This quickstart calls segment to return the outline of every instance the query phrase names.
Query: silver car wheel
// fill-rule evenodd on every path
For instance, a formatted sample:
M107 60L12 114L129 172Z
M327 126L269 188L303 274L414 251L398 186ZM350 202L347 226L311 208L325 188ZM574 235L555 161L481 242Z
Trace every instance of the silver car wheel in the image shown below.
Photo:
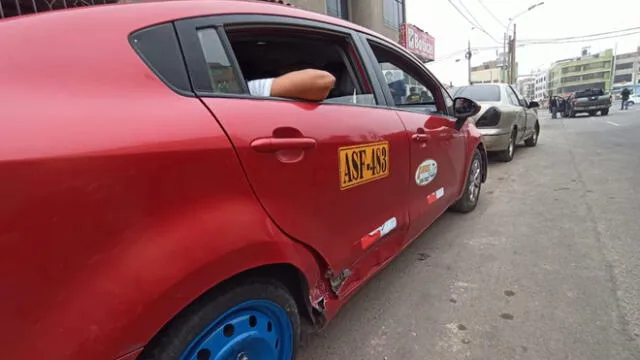
M469 177L468 189L469 195L469 200L473 203L475 203L479 195L482 178L482 172L481 167L480 160L474 159L471 166Z
M512 137L510 140L508 148L508 153L510 157L512 157L514 153L514 147L515 139Z

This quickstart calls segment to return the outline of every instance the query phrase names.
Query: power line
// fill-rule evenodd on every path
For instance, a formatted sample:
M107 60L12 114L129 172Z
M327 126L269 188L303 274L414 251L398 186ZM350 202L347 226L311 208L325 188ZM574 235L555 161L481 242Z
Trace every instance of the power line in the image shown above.
M470 24L474 27L477 28L491 38L494 42L499 43L496 39L485 30L478 24L475 23L468 18L452 1L453 0L447 0L454 9Z
M534 39L518 40L516 43L517 47L533 46L538 45L553 45L569 43L589 42L633 35L640 34L640 27L629 28L617 30L579 36L575 36L562 38L542 39ZM451 59L463 54L467 51L467 48L463 48L448 54L435 60L436 62ZM483 47L475 47L471 50L478 51L483 51L501 49L501 46L485 46Z
M541 39L523 39L522 42L526 42L549 41L561 41L579 39L590 40L587 38L597 37L601 36L621 33L625 32L634 31L640 30L640 27L633 27L629 28L604 32L585 35L559 38Z
M480 4L490 16L504 28L506 28L506 25L497 18L489 9L483 2L482 0L478 0L478 1Z
M485 32L486 30L481 26L479 21L473 16L472 12L468 9L464 3L464 1L460 1L460 4L462 7L473 21L475 22L477 28L482 31Z
M611 39L619 37L624 37L637 34L640 34L640 31L633 31L635 32L630 32L623 34L618 34L606 36L595 38L589 38L585 39L585 38L578 39L564 40L558 41L554 40L526 41L522 42L518 41L519 44L528 45L534 45L555 44L576 43L585 42L589 42L601 40Z

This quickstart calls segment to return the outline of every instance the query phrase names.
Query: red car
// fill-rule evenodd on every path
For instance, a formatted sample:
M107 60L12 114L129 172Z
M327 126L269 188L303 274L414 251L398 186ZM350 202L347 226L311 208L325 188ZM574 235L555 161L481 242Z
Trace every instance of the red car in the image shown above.
M0 287L0 336L3 359L95 360L100 359L293 359L302 321L322 327L368 279L380 270L449 208L464 212L474 210L486 175L486 156L478 130L464 120L478 112L478 104L463 98L452 99L433 75L417 59L394 42L349 22L284 6L246 1L186 1L108 5L0 20L0 124ZM325 102L314 102L248 95L247 81L276 76L295 61L333 73L337 82Z

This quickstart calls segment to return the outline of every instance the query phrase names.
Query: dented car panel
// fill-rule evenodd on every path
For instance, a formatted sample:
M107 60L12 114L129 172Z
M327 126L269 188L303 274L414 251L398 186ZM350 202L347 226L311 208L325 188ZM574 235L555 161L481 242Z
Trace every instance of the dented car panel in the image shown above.
M15 35L0 38L0 47L11 50L10 66L0 58L0 76L3 80L0 97L6 100L0 127L0 286L11 295L0 298L0 335L4 340L3 355L9 359L133 359L167 324L203 294L221 291L242 276L269 276L286 284L300 306L299 313L320 327L334 317L351 296L463 196L472 154L480 148L486 177L486 156L479 131L470 122L462 123L446 110L445 99L437 94L438 113L400 109L389 101L389 90L363 39L372 37L418 68L426 84L437 83L431 73L400 46L370 31L341 20L275 5L222 0L129 4L38 15L0 22L0 32ZM199 93L193 90L196 56L185 56L191 21L247 22L246 14L267 16L271 24L301 22L349 36L355 71L376 104L313 103L281 99ZM179 51L179 68L159 68L131 34L162 25L171 38L161 39ZM110 29L106 32L88 33L77 30L89 26ZM43 57L58 65L55 72L40 65ZM162 47L163 60L169 59L169 47ZM26 341L37 332L39 342ZM45 35L56 32L56 42Z

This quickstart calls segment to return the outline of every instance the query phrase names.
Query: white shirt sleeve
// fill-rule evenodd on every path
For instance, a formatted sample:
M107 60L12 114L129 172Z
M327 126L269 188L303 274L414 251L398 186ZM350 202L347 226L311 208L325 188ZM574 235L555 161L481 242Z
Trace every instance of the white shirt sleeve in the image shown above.
M266 97L271 96L271 90L274 79L272 78L268 78L266 79L262 79L252 80L248 82L248 86L250 95L255 96L264 96Z

